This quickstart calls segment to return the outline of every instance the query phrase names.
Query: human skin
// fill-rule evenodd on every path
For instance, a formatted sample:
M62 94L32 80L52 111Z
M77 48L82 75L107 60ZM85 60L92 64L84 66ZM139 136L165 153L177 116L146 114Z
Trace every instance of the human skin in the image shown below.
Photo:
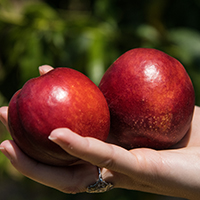
M3 154L10 160L12 164L19 172L33 180L66 193L74 193L85 192L88 185L92 184L98 180L97 166L102 169L102 175L104 180L113 184L115 188L123 188L131 190L136 190L146 192L184 198L195 200L199 199L200 193L200 178L199 180L200 169L200 107L195 106L194 115L191 128L183 139L177 144L170 149L157 151L152 149L144 148L133 149L129 151L119 146L108 143L111 141L103 142L93 138L83 137L65 128L57 129L51 132L49 139L59 145L67 152L83 160L82 162L74 166L64 167L56 167L43 164L36 161L30 158L23 153L13 141L6 140L1 143L0 148ZM0 118L3 124L8 128L7 119L7 111L8 107L0 107ZM39 69L41 75L52 69L50 66L43 66Z

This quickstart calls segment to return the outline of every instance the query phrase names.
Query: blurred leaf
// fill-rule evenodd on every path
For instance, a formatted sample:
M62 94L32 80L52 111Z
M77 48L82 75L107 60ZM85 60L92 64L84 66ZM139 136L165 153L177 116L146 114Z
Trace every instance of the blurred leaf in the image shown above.
M14 6L13 6L11 1L9 0L0 0L0 25L3 21L3 23L12 24L20 24L21 22L21 16L17 9L16 10Z
M158 46L158 45L160 42L160 34L158 30L154 27L147 24L142 24L137 28L136 32L138 36L142 39L142 43L144 43L140 46L147 47Z
M106 23L101 23L98 27L90 28L84 33L86 38L87 36L88 40L90 40L88 48L88 58L87 71L86 71L91 80L97 85L100 81L106 69L105 62L110 43L109 40L111 41L112 35L114 35L115 28Z
M178 29L173 29L169 31L169 36L168 36L171 41L180 48L179 55L181 59L188 63L191 63L194 58L200 56L200 33L195 30L183 28L176 28Z

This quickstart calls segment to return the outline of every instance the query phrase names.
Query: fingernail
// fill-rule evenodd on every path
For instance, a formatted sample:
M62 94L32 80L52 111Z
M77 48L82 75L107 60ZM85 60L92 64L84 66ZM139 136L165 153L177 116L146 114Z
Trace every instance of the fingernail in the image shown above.
M52 131L48 137L49 140L54 141L58 140L57 134L59 133L58 130L59 129L56 129Z
M48 72L53 69L50 65L41 65L43 66L39 66L39 70L41 76L42 75Z
M48 139L52 141L54 141L58 138L54 137L51 137L53 136L49 135Z

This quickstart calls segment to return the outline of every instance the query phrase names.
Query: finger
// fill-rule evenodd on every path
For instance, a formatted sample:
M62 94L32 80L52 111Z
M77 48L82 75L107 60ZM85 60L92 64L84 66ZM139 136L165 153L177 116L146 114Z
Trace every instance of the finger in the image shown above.
M8 107L6 106L4 106L0 108L0 119L3 124L8 128L7 122L8 116Z
M137 164L136 166L137 161L135 156L128 151L118 146L106 143L94 138L84 137L81 136L75 133L68 129L64 128L60 128L53 131L50 135L49 139L56 143L67 152L72 155L88 162L99 167L104 168L115 171L116 172L128 174L134 170L132 168L134 165L137 170Z
M39 71L40 75L43 75L48 72L52 70L54 70L52 69L54 68L49 65L43 65L39 67Z
M75 193L84 192L87 186L97 181L98 175L96 167L89 164L84 164L68 167L58 167L46 165L38 162L30 158L23 153L13 141L6 140L0 145L0 149L5 156L10 160L12 164L19 172L28 177L38 182L47 186L52 187L66 193Z

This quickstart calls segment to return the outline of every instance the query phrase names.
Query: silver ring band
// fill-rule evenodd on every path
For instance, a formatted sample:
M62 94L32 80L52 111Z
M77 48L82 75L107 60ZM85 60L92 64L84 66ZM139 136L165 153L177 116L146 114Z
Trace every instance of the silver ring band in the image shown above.
M108 191L112 189L113 188L113 184L109 183L107 183L107 182L103 180L101 172L101 169L98 167L99 180L94 184L88 186L86 190L87 193L100 193Z

